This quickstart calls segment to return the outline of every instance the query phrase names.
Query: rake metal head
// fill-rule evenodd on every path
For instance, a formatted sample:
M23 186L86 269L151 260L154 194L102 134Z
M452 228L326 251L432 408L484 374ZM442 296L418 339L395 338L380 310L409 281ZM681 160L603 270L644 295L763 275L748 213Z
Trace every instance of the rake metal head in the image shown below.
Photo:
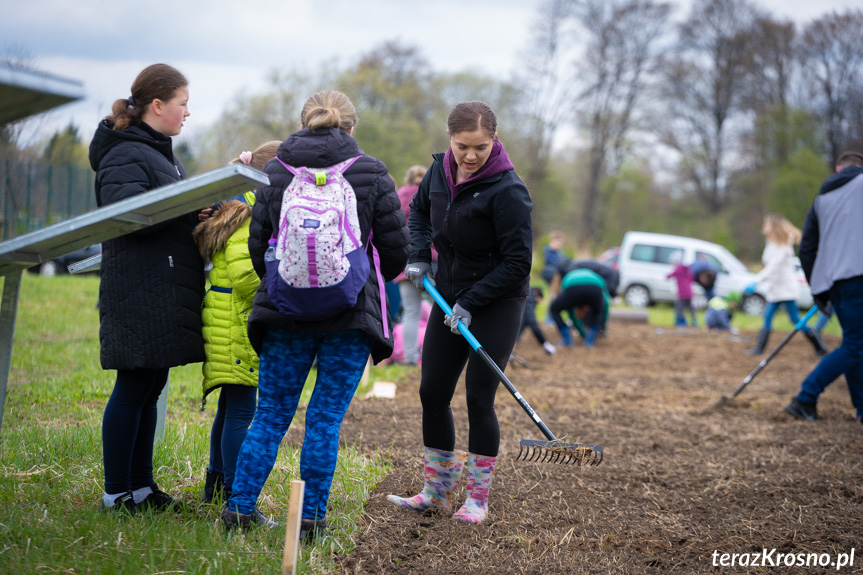
M554 463L569 464L581 466L594 466L600 464L604 456L603 447L596 445L566 443L559 441L544 441L523 439L520 443L520 450L516 460L544 463Z

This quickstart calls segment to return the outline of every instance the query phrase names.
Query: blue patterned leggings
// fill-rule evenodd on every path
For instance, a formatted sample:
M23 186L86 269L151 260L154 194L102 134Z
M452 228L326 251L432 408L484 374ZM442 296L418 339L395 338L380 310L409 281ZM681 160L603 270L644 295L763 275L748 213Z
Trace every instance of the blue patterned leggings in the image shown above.
M264 338L260 357L257 411L251 426L240 450L231 498L226 503L227 508L246 514L251 513L276 460L279 446L294 417L305 381L316 357L318 361L316 383L307 409L305 435L300 458L300 475L305 484L302 518L324 518L338 454L340 426L362 376L371 350L372 340L368 334L355 329L336 333L300 333L269 327Z

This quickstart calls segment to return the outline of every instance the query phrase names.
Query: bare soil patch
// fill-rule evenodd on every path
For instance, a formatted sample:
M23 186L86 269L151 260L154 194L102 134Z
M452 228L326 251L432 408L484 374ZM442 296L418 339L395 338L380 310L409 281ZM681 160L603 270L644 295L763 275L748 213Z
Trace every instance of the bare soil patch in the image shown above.
M387 494L413 495L421 489L423 472L418 370L399 382L395 399L354 400L342 427L343 441L370 450L383 450L395 465L371 497L353 553L338 559L340 572L357 574L445 573L508 574L765 572L761 567L713 567L714 553L757 553L775 548L777 553L848 553L858 544L854 567L841 572L863 572L863 441L863 426L854 417L844 378L832 384L819 403L820 422L798 422L783 411L805 375L818 363L810 346L801 336L795 337L730 406L718 406L721 395L730 395L761 359L743 354L752 344L753 334L737 337L690 330L666 329L661 333L646 324L611 323L608 334L594 350L577 347L548 357L527 332L516 349L529 368L510 363L508 377L556 435L605 447L605 462L590 468L514 461L520 439L543 439L540 432L502 385L496 402L503 436L498 467L491 492L489 520L478 526L466 526L438 513L417 514L395 508L384 500ZM462 385L452 405L458 428L458 449L467 443L466 412ZM836 567L781 567L783 573L836 573ZM826 338L831 349L839 344L838 338ZM457 496L458 505L465 498L462 487Z

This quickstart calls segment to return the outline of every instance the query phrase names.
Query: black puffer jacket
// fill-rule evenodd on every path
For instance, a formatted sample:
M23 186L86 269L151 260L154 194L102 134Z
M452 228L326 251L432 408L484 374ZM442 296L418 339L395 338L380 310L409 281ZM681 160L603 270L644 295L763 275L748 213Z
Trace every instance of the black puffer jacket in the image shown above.
M507 169L459 186L454 198L443 165L445 154L435 154L433 163L422 181L411 205L409 225L412 243L410 261L431 262L431 241L439 254L435 287L451 305L457 303L470 313L496 300L525 297L528 293L532 254L532 205L527 188L513 169ZM505 165L510 162L501 148L501 157L492 156L487 162L497 161Z
M198 222L195 213L184 216L107 241L102 244L100 299L100 324L101 364L104 369L162 368L204 361L204 350L201 329L201 307L205 285L204 263L192 238L192 231ZM171 138L142 123L122 131L113 130L107 121L102 120L90 145L90 163L96 174L95 189L97 205L104 206L182 180L187 176L181 162L173 155Z
M253 264L262 281L255 298L249 322L249 335L253 346L259 354L266 326L274 326L301 332L320 332L331 333L352 329L358 329L373 336L375 340L372 351L373 362L377 363L390 356L393 349L392 324L389 328L388 338L384 336L378 283L370 250L371 273L354 307L331 319L311 322L295 321L281 314L268 299L264 256L269 239L278 228L283 193L294 176L274 158L265 168L271 184L258 191L250 225L249 249ZM408 252L408 232L393 181L382 161L364 154L344 174L355 192L363 245L367 245L369 231L373 230L373 243L379 252L381 271L385 281L393 279L404 269ZM313 131L305 129L290 136L279 148L277 157L290 166L320 168L328 167L363 153L352 136L338 129Z

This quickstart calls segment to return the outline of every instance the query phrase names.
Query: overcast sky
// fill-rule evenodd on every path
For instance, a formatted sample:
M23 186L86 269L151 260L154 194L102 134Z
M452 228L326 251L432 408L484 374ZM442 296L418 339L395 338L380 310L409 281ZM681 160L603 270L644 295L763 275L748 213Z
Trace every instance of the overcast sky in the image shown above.
M190 116L183 133L188 137L213 122L238 91L260 92L265 86L270 69L300 67L313 72L315 65L336 58L343 65L388 39L419 47L435 71L474 71L506 78L526 46L539 0L303 0L273 1L177 0L165 3L113 2L102 0L0 0L0 51L2 56L24 52L35 69L83 82L86 99L44 114L31 123L30 135L76 122L86 140L117 97L126 97L137 73L149 63L164 62L174 65L190 79ZM863 0L756 0L775 16L805 23L828 12L863 5ZM677 0L679 17L683 15L689 0Z

